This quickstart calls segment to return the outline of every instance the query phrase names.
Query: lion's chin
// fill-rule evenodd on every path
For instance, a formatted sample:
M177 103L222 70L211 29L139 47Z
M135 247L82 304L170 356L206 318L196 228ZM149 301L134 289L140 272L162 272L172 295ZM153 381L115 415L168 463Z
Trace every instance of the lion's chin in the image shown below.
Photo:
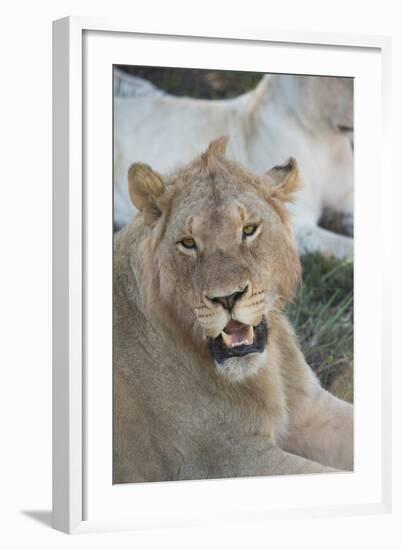
M242 357L233 357L228 359L222 363L214 362L216 370L220 375L232 383L240 382L254 376L266 365L267 355L267 351L266 349L261 353L250 353Z
M253 375L265 364L268 333L267 323L264 317L261 322L255 327L235 321L230 321L224 328L223 332L216 338L208 340L208 348L214 360L217 371L231 380L240 380Z

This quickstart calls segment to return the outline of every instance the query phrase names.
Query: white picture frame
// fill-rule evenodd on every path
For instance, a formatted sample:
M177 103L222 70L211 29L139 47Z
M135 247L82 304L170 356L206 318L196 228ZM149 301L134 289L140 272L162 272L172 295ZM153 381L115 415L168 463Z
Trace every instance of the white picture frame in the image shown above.
M54 22L53 37L53 527L66 533L208 523L212 522L265 521L270 518L385 513L391 506L390 428L391 422L391 365L388 323L384 308L389 301L385 278L390 252L379 238L387 229L385 194L390 181L389 140L390 39L385 37L341 35L307 32L286 32L271 30L183 29L177 24L151 29L128 23L77 17L69 17ZM356 462L356 473L339 475L335 482L316 480L314 476L283 477L279 478L145 484L120 487L113 494L104 488L112 481L106 475L111 462L107 438L111 440L110 417L111 387L107 369L111 369L110 347L93 352L94 336L91 322L94 296L101 296L101 288L110 288L110 294L100 304L102 315L95 330L108 341L111 316L111 248L112 176L110 112L103 124L101 106L111 97L112 73L107 92L102 85L89 103L86 89L92 77L105 84L107 75L101 64L133 62L129 43L141 39L141 64L165 64L169 46L172 52L168 66L186 66L179 59L178 45L201 45L210 52L233 47L239 55L241 47L261 49L268 46L285 53L288 48L297 49L306 55L297 59L298 72L324 74L339 55L344 62L361 53L358 59L361 83L370 76L374 99L370 111L375 135L367 141L363 107L356 106L355 142L360 141L361 156L356 161L356 187L358 192L358 178L367 181L367 188L376 179L377 197L367 197L356 192L356 282L360 282L356 326L360 333L356 367L356 435L360 434L360 460ZM368 437L357 417L364 413L364 393L370 397L372 424ZM207 500L230 503L227 514L201 513ZM380 219L375 234L369 232L369 209L381 198ZM234 494L238 492L255 495L253 507L244 509L235 504ZM378 246L382 261L367 274L369 264L368 243ZM267 480L270 494L283 493L281 501L266 503L260 489ZM95 112L99 114L98 143L87 142ZM376 150L375 164L369 172L364 171L362 156L371 159ZM93 155L103 160L109 153L110 157L97 175ZM224 68L238 68L238 56L226 58ZM192 66L202 66L202 54L194 48ZM338 73L354 77L355 60ZM328 59L318 55L308 61L306 52L317 52L324 47ZM102 275L94 285L87 273L98 268ZM108 390L110 394L104 411L97 400ZM85 187L88 177L100 182L98 189ZM375 312L377 318L369 328L366 318L369 311ZM166 47L157 51L146 44L162 41ZM94 378L91 364L96 361L102 366ZM285 503L290 486L293 490L291 507ZM366 379L359 376L358 362L364 365ZM319 500L319 484L324 484L321 490L328 498ZM98 249L95 232L107 252ZM254 70L267 70L255 61ZM96 430L96 418L105 429ZM311 494L310 500L295 494ZM195 507L195 499L204 506ZM165 502L170 504L167 516ZM185 499L185 509L179 504ZM369 307L365 300L371 296Z

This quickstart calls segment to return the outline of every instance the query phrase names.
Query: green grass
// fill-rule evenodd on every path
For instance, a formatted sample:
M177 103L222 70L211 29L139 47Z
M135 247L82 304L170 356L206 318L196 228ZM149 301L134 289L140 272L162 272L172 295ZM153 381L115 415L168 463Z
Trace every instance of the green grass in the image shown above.
M304 273L303 282L299 290L295 301L287 307L286 312L296 331L306 360L318 376L323 386L330 389L343 398L352 401L353 395L352 373L353 369L353 267L352 263L324 257L318 254L310 254L303 257L302 261Z

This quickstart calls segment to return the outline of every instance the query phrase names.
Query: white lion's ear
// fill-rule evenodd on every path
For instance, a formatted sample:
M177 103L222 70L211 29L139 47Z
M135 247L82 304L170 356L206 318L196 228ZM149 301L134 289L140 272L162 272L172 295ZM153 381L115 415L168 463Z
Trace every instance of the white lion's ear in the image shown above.
M268 180L272 187L271 193L273 197L277 198L285 202L289 202L294 200L294 196L301 186L301 180L298 165L295 159L290 157L285 164L273 167L272 169L265 174L265 178Z
M165 186L160 175L151 169L148 165L140 163L135 163L129 168L128 175L129 194L132 202L137 209L144 215L144 219L146 223L151 224L161 215L160 202L165 190Z

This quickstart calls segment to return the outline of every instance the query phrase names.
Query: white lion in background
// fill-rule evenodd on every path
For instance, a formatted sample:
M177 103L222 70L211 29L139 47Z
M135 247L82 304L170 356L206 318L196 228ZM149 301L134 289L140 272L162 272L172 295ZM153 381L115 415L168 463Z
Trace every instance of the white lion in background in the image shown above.
M293 224L301 252L318 252L334 255L339 258L353 258L353 238L338 234L318 226L325 208L341 214L352 232L353 191L353 80L348 78L287 75L265 75L255 89L236 98L225 100L205 100L173 96L165 93L146 81L115 70L115 82L114 119L114 224L119 228L131 222L134 210L128 195L128 167L135 162L146 163L162 173L169 172L179 164L185 163L205 149L210 141L224 135L230 137L228 155L261 175L266 166L280 165L289 157L296 157L304 183L293 206Z

